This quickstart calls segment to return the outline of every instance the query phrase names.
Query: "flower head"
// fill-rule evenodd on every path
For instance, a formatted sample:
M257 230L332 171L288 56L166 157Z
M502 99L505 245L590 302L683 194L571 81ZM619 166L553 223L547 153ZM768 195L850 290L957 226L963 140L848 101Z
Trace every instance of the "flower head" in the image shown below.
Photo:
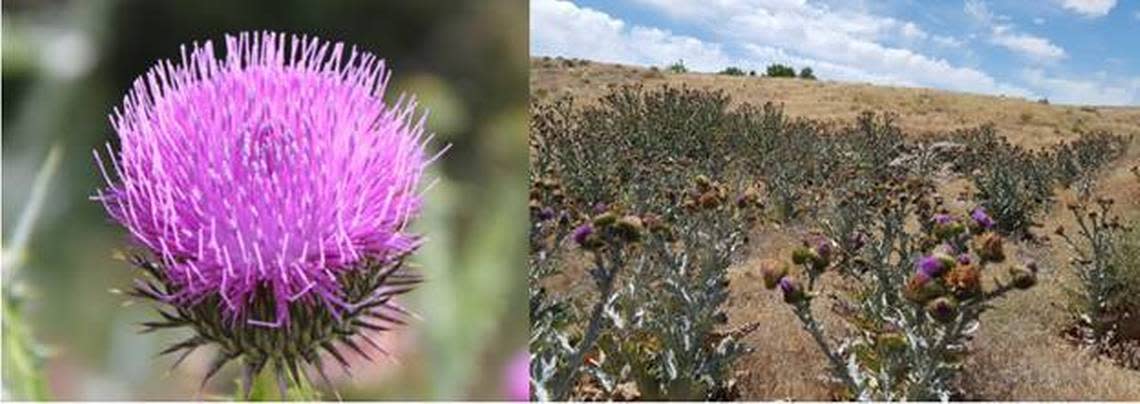
M934 215L932 219L935 224L940 225L948 225L954 222L954 218L951 214L940 213Z
M958 303L954 298L946 296L937 298L927 304L926 309L929 315L938 322L947 323L951 321L956 317L958 310Z
M974 243L974 249L983 262L992 262L999 263L1005 260L1003 245L1003 240L1001 236L992 232L987 232L975 238Z
M587 248L591 246L596 238L594 235L594 229L592 225L588 223L577 226L572 232L571 237L576 243L583 247Z
M794 304L805 299L806 296L799 282L793 276L783 276L778 283L779 288L783 294L784 301L790 304Z
M127 229L132 240L155 257L154 261L139 260L158 283L140 282L139 294L175 306L197 329L218 327L246 329L226 338L243 339L226 346L258 345L263 351L246 362L251 366L277 355L313 355L313 346L283 346L278 333L251 331L250 326L272 329L315 327L314 333L331 331L318 325L358 320L356 315L375 314L385 323L391 313L376 310L398 309L388 297L408 291L419 279L399 263L419 245L419 237L408 232L407 225L420 211L419 182L425 168L434 158L425 149L424 116L415 113L415 102L403 97L392 105L383 101L389 74L383 61L371 54L313 38L266 32L226 36L224 58L217 57L212 42L184 49L180 62L163 61L137 80L111 118L121 149L95 154L108 186L97 193L109 216ZM373 322L345 324L340 331L354 335L358 328L383 329ZM293 325L297 318L320 317L320 321ZM223 352L231 358L251 352Z
M355 270L363 260L392 260L414 250L419 238L404 231L409 220L417 214L421 202L416 187L429 158L424 149L423 119L414 117L414 103L386 104L382 99L389 76L378 57L354 50L346 55L343 45L270 33L226 37L226 59L217 59L211 42L191 50L179 64L161 63L137 81L111 119L122 149L108 154L119 181L107 177L108 186L99 196L110 216L128 229L134 241L157 255L176 290L171 300L190 302L215 294L222 298L228 316L246 312L254 292L261 284L274 296L277 319L256 319L280 324L289 320L288 304L301 299L335 307L344 305L338 274Z
M526 401L530 400L530 379L529 374L530 354L526 350L522 350L515 355L508 364L505 376L505 389L508 400L515 401Z
M937 280L928 276L920 270L909 278L902 292L903 296L910 301L921 304L926 302L945 293L945 290Z
M1015 266L1008 269L1011 277L1011 284L1018 289L1028 289L1034 286L1037 281L1037 267L1035 263L1031 262L1023 266Z
M916 265L918 272L929 278L934 278L938 277L945 272L948 267L947 266L943 259L936 255L928 255L920 258Z
M979 268L975 265L966 264L959 265L950 270L946 275L946 282L954 291L956 296L963 299L974 297L980 294L982 290L981 275Z
M958 222L954 216L946 213L934 214L932 220L934 224L933 229L934 235L942 239L954 237L961 233L965 230L965 226Z
M764 284L767 289L775 289L782 278L783 279L787 274L788 270L786 263L771 259L765 259L760 261L759 268Z
M538 221L546 221L551 219L556 216L554 209L550 207L544 207L539 210L538 215Z
M994 220L988 215L983 207L977 207L971 212L971 217L977 227L984 230L988 230L992 228L995 224Z

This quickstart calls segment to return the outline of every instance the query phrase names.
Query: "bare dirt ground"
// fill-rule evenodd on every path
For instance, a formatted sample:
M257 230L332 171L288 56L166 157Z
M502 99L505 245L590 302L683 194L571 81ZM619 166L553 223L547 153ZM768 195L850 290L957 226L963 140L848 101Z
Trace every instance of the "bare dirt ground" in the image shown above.
M564 94L573 94L579 103L598 98L612 85L640 83L648 87L666 84L725 90L736 103L779 103L790 116L851 121L861 110L896 112L898 126L919 137L926 133L972 127L989 122L1014 143L1039 148L1071 137L1078 131L1105 129L1119 134L1136 135L1127 155L1103 172L1098 187L1099 194L1116 199L1119 214L1140 220L1140 183L1130 169L1140 164L1140 108L1063 106L1042 104L1026 99L947 92L938 90L775 78L705 74L675 74L638 67L556 59L531 59L531 95L545 101ZM961 383L970 394L967 399L1004 400L1140 400L1140 374L1105 362L1065 341L1059 333L1069 323L1064 305L1064 289L1073 277L1068 271L1069 252L1058 242L1037 245L1011 243L1015 258L1035 258L1044 269L1038 287L1022 293L1014 293L986 314L972 347L974 351ZM754 261L767 256L786 256L806 228L765 225L754 230L749 256L730 269L731 293L728 311L733 325L758 321L763 325L746 340L756 351L738 362L737 371L744 399L826 400L831 396L821 377L826 372L826 361L777 294L764 289L754 268ZM1063 206L1073 195L1062 191L1053 209L1042 220L1044 226L1038 233L1048 233L1059 224L1070 224L1069 213ZM838 319L822 308L815 315L834 325ZM942 194L952 195L948 186Z

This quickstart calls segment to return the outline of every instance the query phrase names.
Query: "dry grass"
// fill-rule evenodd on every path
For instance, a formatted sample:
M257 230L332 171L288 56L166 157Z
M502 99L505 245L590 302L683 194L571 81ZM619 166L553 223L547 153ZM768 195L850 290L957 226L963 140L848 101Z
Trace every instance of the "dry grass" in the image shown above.
M735 102L761 103L769 101L782 104L789 115L850 121L863 110L895 112L899 115L898 124L909 133L921 134L927 132L972 127L984 122L992 122L1002 132L1010 135L1011 141L1030 147L1048 145L1069 137L1075 132L1102 129L1124 134L1133 133L1140 134L1140 108L1101 107L1097 108L1040 104L1020 98L986 96L929 89L895 87L807 80L691 73L675 74L643 68L593 62L535 58L531 62L530 87L535 96L542 98L573 94L580 99L592 99L604 93L610 85L642 83L648 86L666 84L726 90Z
M1140 180L1128 169L1140 164L1140 108L1095 108L1038 104L1024 99L966 94L927 89L889 87L804 80L722 76L710 74L672 74L648 69L591 62L531 59L531 94L544 99L572 93L579 102L591 102L613 85L641 83L647 86L669 84L725 90L737 102L760 103L768 101L782 103L788 115L822 119L852 120L862 110L887 111L898 114L897 124L909 133L921 134L971 127L990 121L1014 143L1037 148L1070 138L1077 131L1102 129L1125 135L1137 135L1128 154L1101 174L1098 191L1117 200L1119 212L1140 218ZM1140 373L1106 363L1065 342L1059 335L1069 320L1063 306L1063 286L1072 278L1067 269L1068 252L1058 244L1030 245L1012 242L1016 259L1035 258L1045 268L1037 288L1013 294L984 316L982 326L972 345L974 352L961 383L972 399L1003 400L1124 400L1140 398ZM762 226L754 231L749 257L730 269L731 289L728 312L733 325L757 321L763 325L746 340L756 351L739 362L738 373L743 399L827 400L832 396L821 377L826 371L826 360L776 293L764 289L752 262L763 257L786 256L805 229ZM1063 204L1073 197L1065 192L1043 221L1045 230L1071 223ZM821 306L815 314L837 331L837 318ZM960 180L942 187L941 194L952 196L965 187ZM561 280L567 286L575 284L573 275ZM824 289L835 279L824 279Z

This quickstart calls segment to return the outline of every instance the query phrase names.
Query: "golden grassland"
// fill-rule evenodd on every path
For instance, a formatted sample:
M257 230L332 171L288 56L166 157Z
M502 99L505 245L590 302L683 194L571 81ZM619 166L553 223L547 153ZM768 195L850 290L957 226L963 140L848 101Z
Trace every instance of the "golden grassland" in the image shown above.
M1140 221L1140 180L1129 170L1140 164L1140 107L1085 107L1043 104L1030 100L923 89L793 79L690 73L676 74L645 68L574 60L535 58L531 59L531 96L544 101L569 94L579 103L588 103L605 93L610 86L626 84L689 86L727 91L734 103L778 103L793 117L851 121L862 110L897 113L896 123L905 131L916 136L991 123L1013 143L1036 148L1072 138L1077 132L1103 129L1124 135L1136 135L1127 155L1103 171L1097 189L1100 194L1116 199L1118 213ZM1140 398L1140 372L1120 368L1065 341L1060 332L1070 321L1064 306L1064 290L1072 278L1067 265L1070 255L1058 240L1041 244L1015 242L1010 245L1014 259L1036 259L1043 269L1038 288L1010 295L984 316L982 326L972 344L973 353L961 382L972 399L1003 400L1134 400ZM733 327L757 321L763 325L746 340L756 351L740 360L736 366L743 399L830 399L830 393L820 377L826 373L826 361L778 294L764 289L752 263L764 257L786 257L808 228L765 224L753 230L748 257L730 268L731 290L728 311ZM1061 191L1054 206L1041 220L1043 226L1037 233L1046 234L1059 225L1070 225L1071 219L1064 205L1074 197L1069 191ZM832 330L838 330L838 318L820 304L816 314ZM944 185L940 192L950 200L967 185L960 180ZM587 275L569 273L558 284L569 287Z

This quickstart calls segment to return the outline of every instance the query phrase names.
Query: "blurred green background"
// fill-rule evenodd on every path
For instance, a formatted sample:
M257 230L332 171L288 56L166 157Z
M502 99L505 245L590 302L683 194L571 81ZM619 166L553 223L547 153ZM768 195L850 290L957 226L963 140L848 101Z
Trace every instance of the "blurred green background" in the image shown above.
M90 151L114 137L106 115L121 101L132 80L161 58L178 58L180 45L214 38L216 48L223 34L247 30L271 30L309 34L354 45L384 57L394 72L389 96L405 91L416 94L429 111L429 129L438 135L434 147L453 146L429 176L440 180L428 193L425 210L415 227L430 239L415 257L429 281L404 301L424 318L385 338L396 359L356 365L352 379L331 370L345 399L491 399L504 397L504 369L515 354L525 349L528 330L525 303L526 186L527 8L525 1L201 1L5 0L2 9L2 68L3 214L5 314L5 399L20 398L25 386L39 384L52 399L191 399L208 363L208 352L196 352L180 368L168 373L173 357L153 358L164 344L185 336L181 331L139 335L137 324L155 315L149 304L122 305L126 299L107 290L127 287L136 271L113 255L125 245L124 231L107 219L98 203L87 199L101 183ZM54 144L63 152L24 250L12 244L13 232L27 204L35 175ZM206 394L233 394L238 369L230 365L209 384ZM22 355L20 335L34 340L33 358L42 354L39 381L15 372L37 362Z

